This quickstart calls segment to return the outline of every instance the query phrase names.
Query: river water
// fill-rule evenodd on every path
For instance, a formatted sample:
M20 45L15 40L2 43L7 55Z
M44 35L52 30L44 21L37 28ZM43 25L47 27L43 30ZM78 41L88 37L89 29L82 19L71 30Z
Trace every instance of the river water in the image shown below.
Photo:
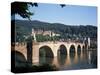
M49 64L54 65L60 70L71 70L80 69L84 69L97 68L97 51L96 50L94 51L90 50L92 51L87 51L79 53L81 54L76 53L72 54L74 53L67 55L65 55L63 54L56 57L51 58L49 57L40 57L39 62L39 64Z

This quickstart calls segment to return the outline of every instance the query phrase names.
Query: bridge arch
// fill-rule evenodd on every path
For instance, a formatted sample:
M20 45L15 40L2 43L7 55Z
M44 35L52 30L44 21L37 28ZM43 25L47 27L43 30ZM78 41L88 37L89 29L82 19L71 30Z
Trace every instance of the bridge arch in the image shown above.
M73 44L71 45L70 46L69 51L69 55L72 60L73 61L75 57L76 51L77 53L75 45Z
M43 56L41 55L48 57L54 57L54 55L52 49L48 46L45 45L45 46L40 47L39 50L39 56Z
M48 63L46 64L52 63L52 62L54 55L52 49L48 46L45 45L45 46L40 47L39 50L39 63L41 64L45 64Z
M77 48L77 53L80 53L81 51L82 50L80 45L78 45Z
M67 55L67 49L65 45L63 44L62 43L59 47L58 52L57 50L57 55L63 55L61 54Z
M23 54L26 60L27 58L27 50L26 45L22 45L20 43L17 47L17 45L14 46L16 47L12 46L13 47L11 51L16 51L22 53L22 56Z
M57 57L60 65L62 65L67 61L65 61L67 54L67 49L65 45L63 44L61 44L58 49L57 52Z
M15 64L15 67L25 67L27 63L26 64L27 60L23 54L21 52L17 51L11 51L11 64Z
M80 56L82 50L80 45L78 45L77 48L77 54Z
M85 46L83 44L82 51L85 52Z
M69 49L70 54L71 53L75 53L75 46L72 44Z

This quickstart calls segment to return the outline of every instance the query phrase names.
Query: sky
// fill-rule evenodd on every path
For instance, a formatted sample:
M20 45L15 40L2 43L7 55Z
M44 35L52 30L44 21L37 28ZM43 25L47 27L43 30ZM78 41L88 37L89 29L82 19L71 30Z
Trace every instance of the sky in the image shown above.
M56 4L50 4L42 3L38 3L38 7L29 7L29 10L35 14L32 16L31 15L31 20L38 20L51 23L61 23L67 25L90 25L97 26L97 7L91 6L86 6L72 5L66 5L66 6L62 8L60 5ZM18 15L16 15L16 19L17 19L26 20L24 19Z

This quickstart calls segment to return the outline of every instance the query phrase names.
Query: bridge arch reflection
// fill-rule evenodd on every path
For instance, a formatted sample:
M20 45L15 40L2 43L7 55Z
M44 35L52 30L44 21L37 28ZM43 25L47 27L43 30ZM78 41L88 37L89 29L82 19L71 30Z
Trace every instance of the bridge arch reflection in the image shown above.
M66 46L62 44L61 46L60 44L58 51L57 52L58 56L63 55L61 54L67 55L67 50Z

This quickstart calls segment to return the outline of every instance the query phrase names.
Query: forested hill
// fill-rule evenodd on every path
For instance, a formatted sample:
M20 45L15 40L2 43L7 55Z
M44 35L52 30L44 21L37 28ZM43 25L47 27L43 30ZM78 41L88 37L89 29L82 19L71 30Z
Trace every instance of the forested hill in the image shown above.
M75 25L77 26L73 25L66 25L58 23L51 23L43 22L35 20L31 21L25 20L17 20L15 21L16 29L17 33L20 33L26 35L30 34L33 27L35 30L41 29L44 30L50 30L54 32L56 32L65 36L69 36L72 35L82 37L87 37L85 36L90 37L97 37L97 27L96 26L88 25Z

